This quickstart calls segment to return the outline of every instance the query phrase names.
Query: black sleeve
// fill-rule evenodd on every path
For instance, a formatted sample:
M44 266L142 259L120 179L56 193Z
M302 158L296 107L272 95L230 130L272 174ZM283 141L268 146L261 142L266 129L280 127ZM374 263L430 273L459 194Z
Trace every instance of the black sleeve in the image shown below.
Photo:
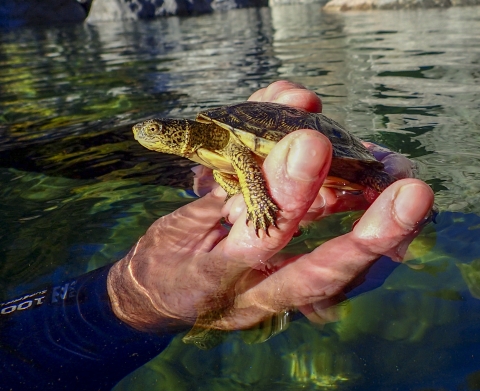
M111 308L105 284L110 265L67 282L59 286L52 286L0 304L0 361L1 365L0 390L109 390L126 375L160 353L171 340L172 336L142 333L135 330L116 318Z

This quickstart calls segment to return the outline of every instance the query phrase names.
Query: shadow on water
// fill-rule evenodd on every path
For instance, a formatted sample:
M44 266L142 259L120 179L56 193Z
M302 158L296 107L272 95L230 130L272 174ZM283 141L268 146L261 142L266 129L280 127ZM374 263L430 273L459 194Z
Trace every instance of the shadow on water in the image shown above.
M192 200L190 162L148 151L132 140L131 125L152 116L193 117L200 109L243 100L257 89L283 77L306 85L322 97L325 112L364 139L375 141L411 157L419 163L419 176L433 187L441 211L437 225L429 225L411 247L414 259L400 265L382 258L348 300L334 309L340 320L318 328L299 317L287 331L261 345L246 345L246 332L231 333L225 343L205 353L183 344L180 335L161 355L124 380L114 389L223 390L266 389L425 390L478 389L478 330L480 193L479 72L480 46L476 32L480 27L479 8L338 14L323 14L317 4L241 10L189 18L172 18L138 22L115 22L1 32L0 40L0 253L1 299L93 269L120 258L153 221ZM308 252L325 241L349 231L358 214L342 214L316 223L289 245L288 252Z

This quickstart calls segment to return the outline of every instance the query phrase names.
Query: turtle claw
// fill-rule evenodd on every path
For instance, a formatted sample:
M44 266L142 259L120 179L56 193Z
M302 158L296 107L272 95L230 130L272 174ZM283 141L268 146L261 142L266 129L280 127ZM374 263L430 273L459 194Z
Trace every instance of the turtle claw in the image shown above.
M263 230L268 237L269 235L268 228L271 226L278 228L276 220L276 215L279 209L275 203L269 199L266 203L261 203L255 207L249 208L247 216L247 225L249 221L251 221L255 230L256 236L259 237L259 229Z

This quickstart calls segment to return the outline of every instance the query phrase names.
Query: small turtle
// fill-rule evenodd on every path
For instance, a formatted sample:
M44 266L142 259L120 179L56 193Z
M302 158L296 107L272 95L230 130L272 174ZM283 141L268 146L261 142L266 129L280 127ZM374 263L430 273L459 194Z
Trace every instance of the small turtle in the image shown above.
M257 234L260 228L267 233L270 225L276 226L276 214L279 209L269 194L260 166L275 144L286 135L298 129L314 129L324 134L331 141L333 148L332 164L328 175L336 178L331 186L352 189L349 185L342 184L338 178L361 186L356 188L370 188L380 193L396 179L383 170L383 164L375 159L358 138L324 115L275 103L259 102L244 102L199 112L195 121L186 119L151 119L135 125L133 131L136 140L150 150L182 156L213 169L214 178L226 191L229 197L241 192L247 205L247 220L252 222Z

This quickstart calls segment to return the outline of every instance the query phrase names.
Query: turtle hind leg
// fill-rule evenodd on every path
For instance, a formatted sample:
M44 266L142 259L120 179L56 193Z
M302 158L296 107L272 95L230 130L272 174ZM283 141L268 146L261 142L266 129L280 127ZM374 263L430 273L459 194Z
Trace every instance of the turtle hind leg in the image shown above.
M379 193L383 192L386 188L397 180L396 178L386 172L372 169L362 171L362 174L358 182L363 185L367 186L373 189Z
M279 209L269 194L263 174L252 153L249 148L241 144L235 143L231 143L227 146L226 151L233 167L237 174L238 180L247 208L247 222L251 221L258 237L258 230L262 228L268 236L268 228L271 224L276 227L276 215Z

